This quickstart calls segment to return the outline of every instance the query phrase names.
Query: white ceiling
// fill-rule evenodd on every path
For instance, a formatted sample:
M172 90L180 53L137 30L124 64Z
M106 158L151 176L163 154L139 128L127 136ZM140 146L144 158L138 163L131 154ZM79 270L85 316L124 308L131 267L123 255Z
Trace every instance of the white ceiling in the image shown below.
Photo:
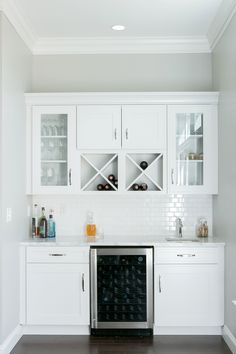
M210 52L215 43L230 20L236 8L236 0L0 0L0 7L35 54L61 54L84 53L173 53L197 53ZM116 24L126 25L126 30L122 32L115 32L110 27Z
M17 7L22 13L26 20L29 24L36 36L41 37L102 37L151 36L165 36L199 36L206 35L222 0L14 0ZM114 32L110 27L115 24L122 24L126 26L126 31L122 32Z

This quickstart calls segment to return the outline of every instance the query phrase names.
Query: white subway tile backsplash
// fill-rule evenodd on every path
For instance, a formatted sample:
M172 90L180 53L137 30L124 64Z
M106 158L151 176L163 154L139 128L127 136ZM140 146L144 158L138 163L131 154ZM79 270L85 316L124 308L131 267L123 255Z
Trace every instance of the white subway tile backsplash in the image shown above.
M175 218L178 217L182 218L184 226L183 231L184 235L195 235L195 227L198 217L206 217L209 227L209 234L212 235L212 196L208 195L181 195L137 196L133 195L127 196L118 195L114 196L109 195L93 196L88 195L84 196L34 196L33 202L45 207L47 211L53 208L57 225L57 234L61 236L79 236L84 234L84 230L86 219L86 215L89 210L94 212L96 224L102 227L105 234L112 236L122 235L154 235L158 236L175 234Z

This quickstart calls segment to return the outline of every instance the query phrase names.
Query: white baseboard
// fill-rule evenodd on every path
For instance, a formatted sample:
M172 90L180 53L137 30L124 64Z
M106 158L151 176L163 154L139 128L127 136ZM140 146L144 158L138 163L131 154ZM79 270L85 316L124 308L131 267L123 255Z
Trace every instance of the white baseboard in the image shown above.
M234 335L232 333L227 326L224 326L222 331L222 335L226 343L232 352L234 354L236 354L236 339Z
M206 327L200 326L196 326L190 327L192 326L186 327L161 327L155 326L154 329L154 335L222 335L222 327L220 326L215 326L209 327L211 326Z
M9 354L14 347L20 339L22 336L22 328L19 324L8 336L0 346L0 354Z
M90 327L85 325L72 326L68 325L63 326L63 325L59 326L53 325L29 325L23 327L23 334L26 335L89 335L90 333Z

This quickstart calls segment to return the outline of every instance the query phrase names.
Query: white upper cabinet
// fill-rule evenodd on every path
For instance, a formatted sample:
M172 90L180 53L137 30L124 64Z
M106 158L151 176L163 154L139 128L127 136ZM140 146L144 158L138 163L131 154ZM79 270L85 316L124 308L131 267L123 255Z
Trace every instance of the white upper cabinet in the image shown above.
M82 105L77 107L77 149L118 149L122 146L120 145L121 139L121 106L111 105Z
M110 105L82 105L77 107L77 148L82 149L118 149L122 148L127 149L153 149L162 151L166 149L166 105L126 105L122 106Z
M105 193L114 192L118 193L135 192L140 193L147 192L191 194L218 194L218 138L217 111L218 93L213 92L205 93L164 93L77 93L47 94L26 94L27 110L27 194L54 194ZM110 181L110 174L115 181Z
M162 151L166 149L166 105L126 105L122 107L122 147L126 149L151 149L158 150Z
M169 193L198 193L215 194L219 191L217 190L218 182L218 155L217 134L217 110L216 106L210 105L170 105L168 108L168 163L169 167L168 176Z
M75 134L76 120L76 108L72 106L34 106L33 111L32 130L33 134L32 139L32 158L33 176L32 187L33 193L54 193L73 192L73 176L74 158L76 150Z

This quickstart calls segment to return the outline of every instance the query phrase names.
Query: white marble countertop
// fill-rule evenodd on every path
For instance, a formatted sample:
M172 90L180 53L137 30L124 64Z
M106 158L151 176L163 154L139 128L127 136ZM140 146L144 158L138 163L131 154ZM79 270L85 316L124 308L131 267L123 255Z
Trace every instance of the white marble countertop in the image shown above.
M21 242L21 245L28 246L63 246L67 247L72 246L133 246L141 246L148 245L159 247L216 247L223 246L226 244L218 239L212 237L197 239L199 242L183 241L168 241L165 239L169 236L149 236L106 236L103 238L96 237L78 236L57 237L56 239L28 239ZM186 236L186 238L190 239L196 239L194 236Z

